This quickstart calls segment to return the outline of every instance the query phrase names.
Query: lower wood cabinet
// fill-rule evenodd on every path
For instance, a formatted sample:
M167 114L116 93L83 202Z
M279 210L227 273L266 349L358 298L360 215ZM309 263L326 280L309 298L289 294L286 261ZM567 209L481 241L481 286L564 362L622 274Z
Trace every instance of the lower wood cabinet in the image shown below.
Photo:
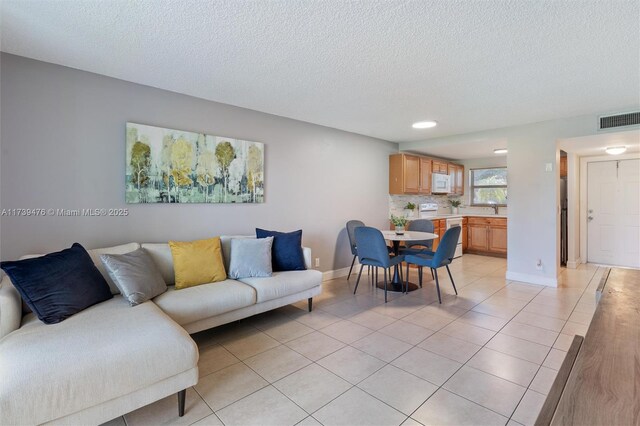
M471 253L486 254L506 256L507 252L507 218L468 217L467 226L467 251Z
M438 235L438 239L437 237L433 242L432 251L436 250L446 230L446 220L444 219L438 219L432 221L434 225L434 233Z
M463 252L467 252L468 242L468 218L464 216L462 223L462 248Z

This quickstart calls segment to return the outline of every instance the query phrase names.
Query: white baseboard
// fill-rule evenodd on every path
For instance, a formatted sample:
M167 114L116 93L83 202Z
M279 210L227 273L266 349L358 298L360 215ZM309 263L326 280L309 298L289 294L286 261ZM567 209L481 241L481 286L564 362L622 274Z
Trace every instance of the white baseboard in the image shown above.
M558 285L557 277L547 277L536 275L507 271L506 275L506 279L516 281L533 284L549 286L550 287L557 287Z
M323 272L323 281L331 280L336 278L345 277L348 275L350 267L342 268ZM352 275L357 274L360 266L357 260L353 267Z
M581 259L579 258L577 259L572 261L568 260L566 264L566 267L569 269L576 269L579 265L583 263Z

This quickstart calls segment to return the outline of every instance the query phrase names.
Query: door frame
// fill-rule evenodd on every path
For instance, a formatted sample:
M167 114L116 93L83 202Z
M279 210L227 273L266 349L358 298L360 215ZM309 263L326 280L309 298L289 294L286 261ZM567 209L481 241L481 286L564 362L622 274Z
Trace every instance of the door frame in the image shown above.
M611 161L640 159L640 153L628 153L614 156L610 155L602 156L598 156L580 157L580 242L580 257L578 261L580 263L588 263L587 215L588 175L587 177L589 163Z

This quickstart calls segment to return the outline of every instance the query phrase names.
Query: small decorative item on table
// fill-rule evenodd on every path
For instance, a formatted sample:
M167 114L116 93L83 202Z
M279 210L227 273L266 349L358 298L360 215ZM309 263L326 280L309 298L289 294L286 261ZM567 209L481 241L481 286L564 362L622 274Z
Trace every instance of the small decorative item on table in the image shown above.
M391 221L395 227L395 233L398 235L403 235L407 221L408 220L404 217L399 217L392 214L391 217Z
M458 214L459 207L461 206L462 202L458 199L450 199L449 202L452 208L452 214Z

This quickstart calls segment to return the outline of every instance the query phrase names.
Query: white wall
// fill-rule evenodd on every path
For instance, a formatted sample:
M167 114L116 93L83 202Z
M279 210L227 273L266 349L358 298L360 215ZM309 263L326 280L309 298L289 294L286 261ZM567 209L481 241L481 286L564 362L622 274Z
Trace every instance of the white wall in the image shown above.
M559 175L557 171L559 162L558 139L579 136L591 135L597 132L598 118L596 114L582 116L479 132L424 141L401 143L400 150L427 150L430 144L436 145L466 143L474 140L506 138L508 151L507 162L509 176L508 239L508 265L507 278L520 281L556 286L559 272ZM536 263L539 258L542 262L542 269L536 269ZM545 166L548 162L552 164L552 171L546 171ZM629 106L624 106L618 110L627 110Z
M26 253L40 253L61 249L77 241L90 248L136 241L188 240L223 234L252 234L256 226L284 231L303 228L304 244L313 248L313 257L320 257L323 271L349 266L351 257L344 226L347 220L358 219L374 226L388 226L388 154L397 151L397 144L254 111L208 101L12 55L2 54L1 73L1 133L2 143L0 201L3 208L130 208L130 216L125 218L91 217L2 217L2 259L13 259ZM265 146L265 204L128 205L124 204L125 152L125 125L128 121L262 142Z

